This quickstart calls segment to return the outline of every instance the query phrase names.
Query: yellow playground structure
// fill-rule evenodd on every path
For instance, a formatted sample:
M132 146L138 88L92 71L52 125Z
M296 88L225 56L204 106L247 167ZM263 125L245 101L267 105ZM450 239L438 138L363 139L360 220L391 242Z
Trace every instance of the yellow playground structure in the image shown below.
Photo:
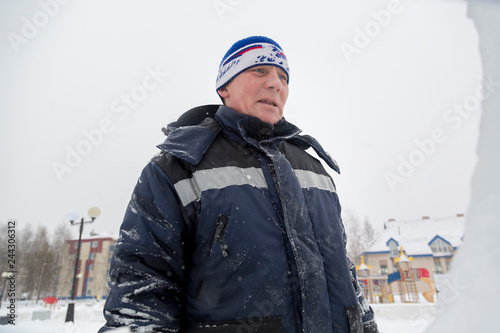
M416 282L422 281L429 285L429 290L423 292L422 295L428 302L433 303L436 290L434 282L430 277L428 270L424 268L412 268L412 257L407 257L401 247L400 256L394 259L396 271L386 276L371 276L370 271L371 267L365 264L363 255L361 258L361 265L356 266L358 273L358 281L364 290L365 295L369 300L370 303L393 303L394 299L391 284L397 281L399 294L402 303L420 303Z

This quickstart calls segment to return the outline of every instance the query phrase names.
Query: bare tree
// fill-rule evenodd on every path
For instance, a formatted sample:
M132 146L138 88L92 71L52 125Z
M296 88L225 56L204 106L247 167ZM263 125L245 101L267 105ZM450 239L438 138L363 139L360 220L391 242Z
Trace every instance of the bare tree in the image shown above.
M377 237L377 234L371 223L369 222L368 218L365 217L363 228L364 247L363 252L367 250L370 245L374 242Z
M343 222L345 227L347 239L347 249L348 257L356 264L360 264L360 256L366 251L368 247L376 238L376 233L373 227L367 218L365 218L363 224L361 220L352 210L344 209L342 215Z
M62 265L63 257L63 253L64 245L66 241L71 239L72 235L71 230L67 224L68 223L61 223L56 229L53 238L52 243L52 247L56 253L55 262L55 266L53 270L52 279L53 283L52 290L52 295L56 296L59 294L58 290L60 283L60 273Z
M26 224L21 230L20 223L18 223L17 239L16 254L16 261L18 269L18 273L17 288L21 295L27 292L30 297L29 292L30 286L26 282L28 273L26 269L26 261L29 257L31 252L34 241L33 236L32 226L30 224Z
M51 237L46 226L39 226L35 230L31 224L26 224L21 228L20 223L16 223L16 251L17 289L20 295L27 293L29 299L35 299L38 301L41 297L57 295L61 265L63 257L62 251L66 240L71 239L72 235L70 228L63 224L58 226ZM0 258L6 259L0 261L0 273L7 270L7 261L5 256L7 255L7 223L1 222L0 227Z
M352 210L344 209L342 218L344 225L347 238L347 253L349 258L355 263L359 263L359 258L363 250L363 242L364 242L361 224L359 219Z
M7 231L8 227L7 221L2 221L0 224L0 273L8 270L8 233ZM2 300L6 297L3 293L4 289L3 291L4 282L2 278L0 281L0 300Z
M23 267L25 271L25 283L24 287L31 296L36 298L37 303L41 296L48 296L52 288L52 276L55 265L55 259L56 255L55 251L51 245L47 229L45 226L38 226L35 236L32 241L26 254L27 254L23 263Z
M8 254L7 248L8 242L7 221L2 221L0 224L0 260L0 272L3 272L7 270L8 258L7 256Z

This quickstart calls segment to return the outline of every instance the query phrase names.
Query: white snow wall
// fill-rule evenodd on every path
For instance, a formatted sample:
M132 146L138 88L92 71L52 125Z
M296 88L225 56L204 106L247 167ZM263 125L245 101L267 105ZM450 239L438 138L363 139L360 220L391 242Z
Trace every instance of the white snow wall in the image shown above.
M468 210L464 242L454 259L452 271L439 294L442 311L427 331L429 333L458 332L500 332L498 315L500 299L500 104L500 3L495 0L468 0L468 17L473 20L478 32L484 79L491 75L494 86L493 95L483 99L482 106L483 110L480 127L480 135L477 149L478 161L473 175L471 203Z

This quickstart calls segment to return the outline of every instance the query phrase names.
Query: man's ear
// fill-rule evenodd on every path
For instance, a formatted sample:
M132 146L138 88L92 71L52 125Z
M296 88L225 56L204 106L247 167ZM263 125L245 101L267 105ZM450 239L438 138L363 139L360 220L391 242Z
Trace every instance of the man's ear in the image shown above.
M223 98L224 98L224 99L229 97L229 93L226 87L224 87L218 90L218 94Z

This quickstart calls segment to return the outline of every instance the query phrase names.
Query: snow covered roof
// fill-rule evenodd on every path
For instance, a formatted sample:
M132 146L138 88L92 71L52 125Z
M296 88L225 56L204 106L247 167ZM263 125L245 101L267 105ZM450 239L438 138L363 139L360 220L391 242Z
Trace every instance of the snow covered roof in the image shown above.
M359 266L358 270L361 271L369 271L370 269L364 262Z
M410 262L411 260L403 253L402 253L399 258L399 262Z
M430 219L395 221L395 220L385 223L383 232L368 248L365 252L366 254L373 253L390 252L389 241L394 240L399 248L402 247L408 256L429 255L433 255L430 245L437 237L450 245L455 249L461 245L465 229L465 218L462 216L455 217Z

